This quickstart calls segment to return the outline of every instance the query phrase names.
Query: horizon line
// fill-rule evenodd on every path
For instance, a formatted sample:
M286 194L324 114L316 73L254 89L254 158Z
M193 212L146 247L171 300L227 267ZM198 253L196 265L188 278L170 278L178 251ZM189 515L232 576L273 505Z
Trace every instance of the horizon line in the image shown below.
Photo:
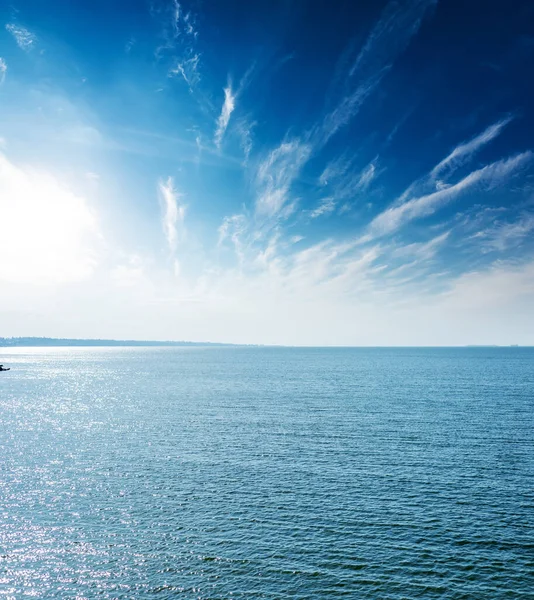
M194 341L182 340L147 340L100 338L59 338L43 336L14 336L10 337L0 337L0 348L27 347L70 347L74 346L85 347L107 347L111 346L130 347L184 347L193 346L197 347L206 346L229 347L297 348L425 348L533 348L534 345L510 344L476 344L426 345L411 344L405 345L400 344L378 345L371 344L363 345L340 344L332 345L321 345L305 344L301 345L287 344L243 343L229 342Z

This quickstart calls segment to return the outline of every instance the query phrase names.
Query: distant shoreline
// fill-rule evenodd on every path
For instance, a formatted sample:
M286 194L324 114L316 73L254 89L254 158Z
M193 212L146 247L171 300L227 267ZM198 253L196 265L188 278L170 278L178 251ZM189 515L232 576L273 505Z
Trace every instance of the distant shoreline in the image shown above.
M488 344L469 344L450 346L402 346L398 345L394 346L314 346L310 345L302 346L295 346L276 344L246 344L214 342L170 341L132 340L97 339L56 338L40 337L20 337L4 338L0 337L0 348L35 347L215 347L254 348L368 348L447 348L485 349L496 348L532 348L533 346L513 344L506 345Z
M0 347L65 347L69 346L86 347L106 346L115 347L153 347L157 346L174 347L199 347L203 346L228 347L256 346L254 345L208 342L172 341L115 340L113 339L85 339L63 338L31 337L17 337L15 338L0 338Z

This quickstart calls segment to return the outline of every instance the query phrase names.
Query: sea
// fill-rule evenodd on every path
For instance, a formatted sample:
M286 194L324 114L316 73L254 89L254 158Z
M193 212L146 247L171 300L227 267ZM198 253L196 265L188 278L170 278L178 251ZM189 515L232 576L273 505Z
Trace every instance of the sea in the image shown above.
M12 371L0 373L0 598L137 599L151 598L218 599L527 599L534 599L534 348L265 348L259 347L75 348L0 348L0 361Z

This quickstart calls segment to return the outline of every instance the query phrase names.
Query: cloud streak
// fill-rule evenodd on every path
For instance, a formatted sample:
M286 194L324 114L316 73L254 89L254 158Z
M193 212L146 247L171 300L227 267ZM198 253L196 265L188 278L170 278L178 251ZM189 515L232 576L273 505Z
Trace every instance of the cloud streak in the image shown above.
M343 58L344 63L353 62L345 77L345 91L334 107L305 134L290 141L285 140L260 164L256 180L258 185L258 195L256 203L256 211L261 214L273 217L285 207L291 206L289 196L292 185L306 163L313 155L320 151L337 132L350 123L369 96L374 91L397 57L402 52L419 29L423 19L429 9L435 5L435 0L414 0L400 6L397 2L390 2L384 11L379 21L369 35L363 47L353 60L345 54ZM338 164L332 163L324 169L319 182L324 186L331 176L347 170L350 164L341 160ZM351 182L352 187L359 186L360 191L366 189L375 175L375 165L371 164L368 171L361 174L359 182Z
M29 52L36 44L37 38L34 34L24 27L11 23L5 26L7 31L14 37L17 44L23 51Z
M222 141L230 120L230 118L236 106L236 101L237 95L233 92L230 80L224 90L224 100L220 116L217 121L217 125L215 133L214 141L217 148L221 148Z
M426 14L437 4L437 0L410 0L405 3L389 2L384 9L380 19L371 32L348 73L349 77L377 67L377 62L381 67L389 64L404 50L413 36L417 33Z
M481 133L470 140L459 144L450 154L434 167L430 174L432 178L436 178L444 172L450 172L464 163L475 153L485 145L497 137L503 129L512 120L511 116L500 120L490 126Z
M253 130L257 125L256 121L252 121L252 122L245 118L237 120L236 129L237 133L240 138L240 143L244 156L244 163L247 164L253 145Z
M371 239L392 233L411 221L429 216L445 205L456 199L463 193L479 184L485 184L490 189L500 184L515 171L532 160L532 152L528 151L510 158L501 160L474 171L453 185L425 195L413 197L389 208L374 218L369 227L369 235Z
M194 15L190 12L184 12L180 3L175 0L173 0L162 9L155 9L155 13L163 13L163 28L162 35L164 42L156 50L156 56L159 56L162 52L175 49L176 45L180 41L185 44L189 42L188 38L195 40L199 34L194 27L195 21Z
M201 79L200 70L201 53L197 51L196 46L198 35L194 14L190 11L184 11L181 4L177 0L173 0L163 11L163 28L162 32L163 42L156 50L156 57L160 58L163 54L168 53L172 55L172 65L168 70L168 77L181 77L187 85L191 93L195 91Z
M245 248L244 237L247 231L248 225L246 216L242 214L235 214L237 215L228 216L224 218L222 223L218 229L219 238L218 241L218 246L221 247L228 240L230 240L232 244L240 265L242 265L245 259Z
M7 69L8 69L6 61L1 57L0 58L0 85L4 83L6 77Z
M471 237L480 241L480 249L484 252L498 251L501 252L520 245L534 230L534 214L526 214L516 221L512 222L497 223L492 227L483 230L476 233Z
M323 146L343 127L349 124L365 101L376 88L382 79L387 69L384 68L357 87L355 91L343 98L335 108L325 116L324 120L314 133L315 143L319 146Z
M224 99L220 115L218 116L214 139L215 145L220 149L222 142L230 121L231 116L236 108L238 98L248 86L251 76L255 68L254 62L247 70L240 81L237 90L232 89L231 77L228 77L227 87L223 88L224 94ZM250 123L245 119L241 119L236 126L237 132L241 139L241 145L245 155L245 160L247 160L252 146L251 131L256 122Z
M290 141L286 141L269 153L266 159L260 163L257 173L256 182L258 193L256 201L256 211L259 215L274 218L285 209L287 214L287 208L291 213L290 192L291 186L299 174L301 169L308 160L311 154L311 145L303 144L298 138Z
M199 70L200 54L195 53L187 57L183 57L177 60L175 66L169 70L169 77L177 76L178 75L182 77L187 84L191 92L197 86L201 79Z
M185 214L185 206L180 203L181 196L175 188L172 177L168 177L165 181L161 180L158 184L158 188L160 203L162 211L162 226L170 253L175 254L179 240L178 237L178 231L183 225Z
M318 207L311 211L310 216L313 219L323 216L326 216L330 214L335 210L336 206L336 202L334 198L329 197L322 200L322 201Z
M385 7L379 20L368 36L364 45L353 60L350 69L342 74L345 88L350 87L354 79L360 82L349 91L325 117L321 125L315 132L319 144L326 144L333 135L352 120L370 94L374 91L400 54L405 50L411 40L418 32L424 18L436 4L438 0L411 0L405 3L391 2ZM351 48L342 57L342 61L345 65L351 62Z

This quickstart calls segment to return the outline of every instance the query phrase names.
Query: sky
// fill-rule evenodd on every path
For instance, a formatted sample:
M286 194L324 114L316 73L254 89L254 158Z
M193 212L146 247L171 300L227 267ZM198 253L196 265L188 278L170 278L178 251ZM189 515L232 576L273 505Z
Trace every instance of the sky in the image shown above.
M384 2L299 0L129 0L0 0L0 335L198 341L300 345L421 345L534 344L534 4L529 0L413 0Z

